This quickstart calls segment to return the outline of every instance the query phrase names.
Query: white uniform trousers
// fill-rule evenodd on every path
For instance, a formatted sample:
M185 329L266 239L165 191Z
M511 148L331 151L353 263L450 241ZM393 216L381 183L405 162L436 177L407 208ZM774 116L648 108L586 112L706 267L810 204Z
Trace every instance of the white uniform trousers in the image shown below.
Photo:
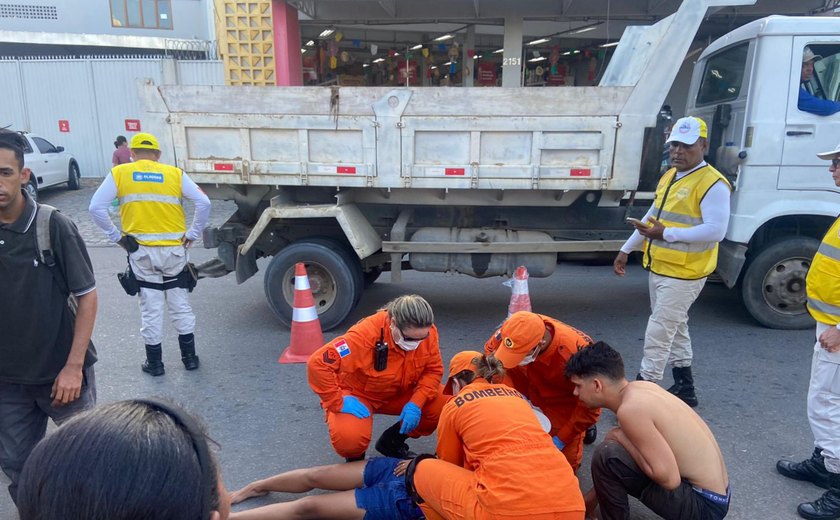
M146 345L156 345L163 341L163 324L164 310L168 309L170 319L179 335L194 333L195 327L195 317L189 302L187 289L179 288L169 289L165 291L140 287L141 333ZM184 246L146 246L140 245L139 249L129 255L130 264L137 279L154 283L163 283L163 276L172 277L177 276L184 268L188 260L188 255Z
M810 381L807 402L807 408L810 425L815 441L815 445L823 449L822 453L827 471L834 473L840 473L840 353L829 353L822 348L819 343L819 336L832 326L824 323L817 322L816 329L816 341L813 354Z
M688 329L688 310L699 295L707 279L685 280L662 276L651 272L649 276L649 289L652 312L646 328L644 350L640 373L645 380L658 381L662 379L667 364L671 363L674 367L686 367L691 366L693 355Z

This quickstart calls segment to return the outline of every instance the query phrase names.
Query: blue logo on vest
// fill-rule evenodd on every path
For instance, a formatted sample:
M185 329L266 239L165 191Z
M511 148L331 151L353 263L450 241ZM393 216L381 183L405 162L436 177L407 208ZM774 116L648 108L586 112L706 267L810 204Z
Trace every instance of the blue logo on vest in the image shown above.
M160 173L144 172L134 171L133 174L133 181L138 182L145 182L164 183L164 176Z

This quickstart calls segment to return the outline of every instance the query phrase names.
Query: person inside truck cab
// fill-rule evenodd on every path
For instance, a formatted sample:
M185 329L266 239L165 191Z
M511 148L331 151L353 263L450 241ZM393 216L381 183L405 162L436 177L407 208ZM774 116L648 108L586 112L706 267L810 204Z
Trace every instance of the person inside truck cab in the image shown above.
M335 451L349 462L363 459L371 439L374 414L399 415L399 420L382 434L375 447L383 455L399 458L411 457L406 439L430 435L435 431L446 397L442 392L443 367L432 308L425 299L417 295L404 295L388 303L383 309L353 325L345 334L336 338L314 352L308 360L308 380L313 391L319 395L325 413L331 442Z
M730 185L720 172L705 162L704 155L708 148L706 123L697 117L684 117L674 123L668 142L672 168L662 176L656 189L654 201L641 222L633 223L636 230L621 248L614 262L614 273L624 277L629 252L639 249L644 251L643 266L649 273L651 312L645 334L644 353L637 379L657 382L662 380L666 365L671 364L674 383L668 390L693 408L698 404L692 371L693 350L687 326L689 309L702 290L707 278L717 267L718 244L726 235L730 212Z
M814 54L810 48L806 46L803 53L798 101L798 105L799 110L822 116L826 116L834 114L840 111L840 103L819 97L810 92L811 84L811 80L813 76L815 62L821 60L822 56Z

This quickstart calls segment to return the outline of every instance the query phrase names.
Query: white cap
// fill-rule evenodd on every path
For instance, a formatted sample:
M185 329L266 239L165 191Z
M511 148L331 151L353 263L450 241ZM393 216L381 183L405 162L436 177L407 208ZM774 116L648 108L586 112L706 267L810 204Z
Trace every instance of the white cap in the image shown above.
M840 157L840 144L838 144L834 150L830 151L817 153L817 155L820 159L827 160L831 160Z
M803 54L802 63L806 63L812 61L817 61L823 58L821 57L823 56L814 54L810 47L806 46L804 49Z
M706 123L702 119L695 117L685 117L679 119L673 124L671 132L667 140L668 143L673 142L680 142L689 145L693 145L700 137L707 138L708 134Z

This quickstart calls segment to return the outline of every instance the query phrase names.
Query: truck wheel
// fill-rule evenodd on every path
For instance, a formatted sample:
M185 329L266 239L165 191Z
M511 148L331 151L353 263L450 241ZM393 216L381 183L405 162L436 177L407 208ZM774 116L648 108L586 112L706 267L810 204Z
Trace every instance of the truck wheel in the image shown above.
M744 304L750 314L765 327L777 329L805 329L813 326L814 322L808 313L805 306L806 298L805 279L813 257L821 242L811 237L796 237L782 240L772 244L757 254L750 263L743 278L741 291Z
M75 162L71 162L69 167L68 178L68 188L71 190L77 190L81 188L80 171L78 166Z
M348 262L347 255L320 241L300 241L283 248L271 261L266 271L264 282L265 293L270 306L280 321L287 326L291 326L294 291L294 269L296 263L302 262L306 265L315 304L322 330L329 331L343 322L356 305L360 288L356 272L361 270Z
M356 295L354 303L354 307L360 301L363 291L367 286L365 283L364 274L362 270L361 263L356 254L349 246L336 239L327 237L309 237L305 239L307 242L320 243L340 254L344 259L346 264L350 267L353 272L356 285Z

